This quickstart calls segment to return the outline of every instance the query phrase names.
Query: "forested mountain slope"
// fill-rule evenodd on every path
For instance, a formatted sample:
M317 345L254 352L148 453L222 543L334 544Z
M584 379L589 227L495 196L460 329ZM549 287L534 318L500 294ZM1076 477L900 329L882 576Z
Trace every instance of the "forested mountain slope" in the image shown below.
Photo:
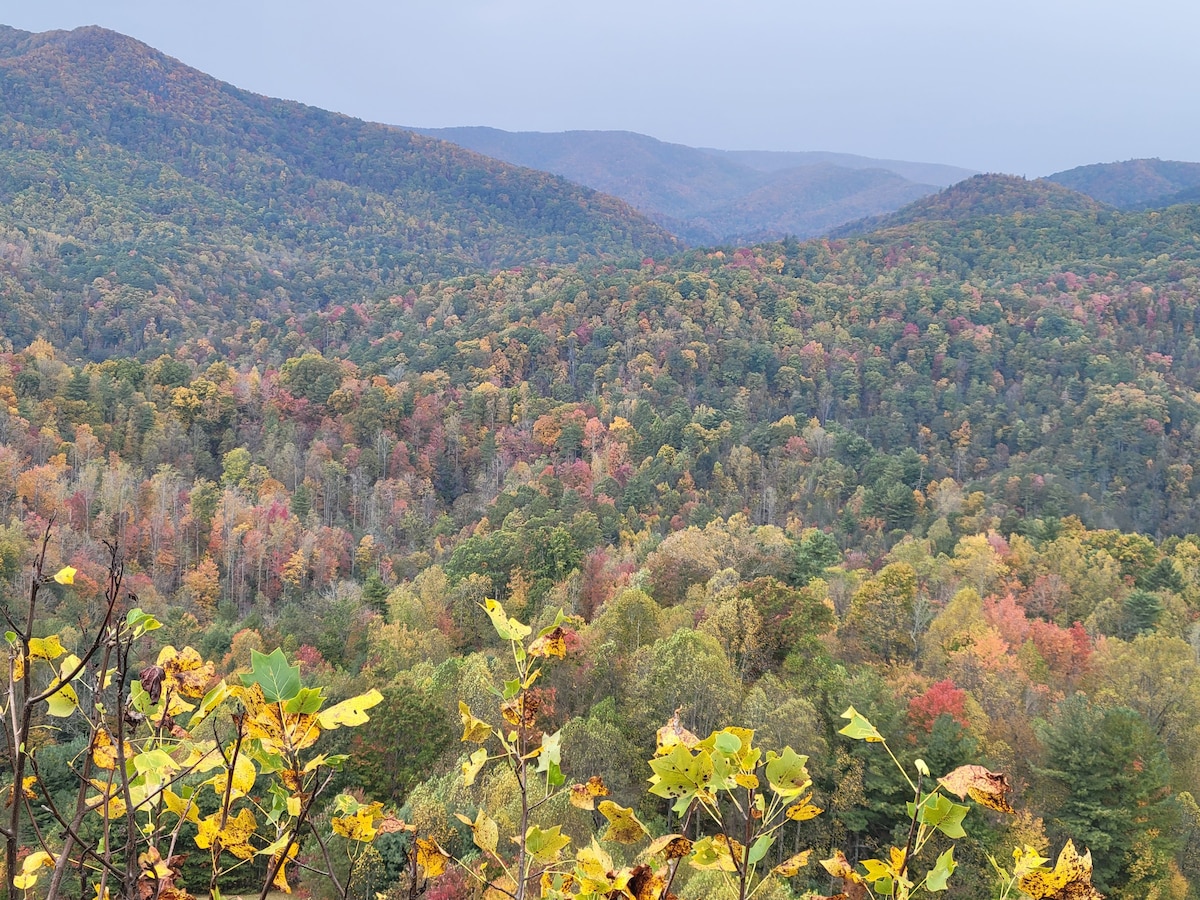
M1104 203L1123 209L1170 205L1183 199L1176 200L1174 196L1200 187L1200 163L1152 159L1136 159L1120 162L1082 166L1047 176L1049 180L1085 194Z
M841 237L885 229L913 223L940 221L951 222L988 216L1012 215L1053 209L1078 211L1099 210L1103 204L1084 194L1044 179L1030 181L1022 177L999 174L980 174L955 184L937 193L929 195L891 213L867 218L833 229L830 236Z
M48 563L79 570L40 626L66 635L96 609L108 539L126 554L128 587L165 621L162 643L197 645L230 674L244 667L250 650L282 646L338 698L378 685L386 698L353 742L341 783L404 806L400 816L461 855L473 844L452 813L487 808L508 840L515 792L499 778L464 784L459 701L482 714L506 652L480 606L490 596L540 628L564 611L571 655L539 683L538 728L561 736L563 766L603 777L616 802L652 822L666 810L644 791L655 731L675 712L692 732L741 723L765 746L795 745L811 757L814 803L827 811L787 840L856 854L891 841L910 788L838 732L851 705L884 730L906 764L919 757L935 772L976 761L1008 774L1024 819L975 818L959 849L956 897L994 897L986 856L1078 838L1095 856L1095 884L1116 900L1179 896L1199 881L1195 792L1200 786L1200 669L1193 644L1200 603L1196 468L1200 207L1137 213L1020 204L1021 212L912 223L851 240L791 242L616 265L527 267L442 280L360 304L317 311L218 346L193 334L174 353L144 362L122 357L80 365L43 340L0 355L0 522L0 564L9 578L52 518ZM56 731L44 754L73 759L89 735ZM586 846L589 824L553 807L546 818ZM828 877L812 863L792 881L794 892L827 889ZM690 897L713 896L703 873L687 873Z
M1 323L11 340L27 343L41 329L57 343L92 357L164 347L185 332L210 331L215 335L254 319L272 320L446 275L542 260L565 262L589 255L639 257L672 249L675 240L620 202L542 173L514 168L432 139L301 105L254 95L215 80L127 37L97 28L36 34L0 29L0 257L7 261Z

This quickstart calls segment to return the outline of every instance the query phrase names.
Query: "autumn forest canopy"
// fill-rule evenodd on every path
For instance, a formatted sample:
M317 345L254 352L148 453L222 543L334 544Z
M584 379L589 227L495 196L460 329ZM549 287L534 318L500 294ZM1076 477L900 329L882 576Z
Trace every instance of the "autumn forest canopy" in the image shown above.
M990 857L1012 873L1007 897L1090 897L1048 871L1069 838L1105 897L1200 898L1200 205L1185 201L1189 169L1155 181L1162 204L1120 203L1076 191L1100 184L1111 199L1139 195L1118 173L1077 173L1061 183L979 175L835 237L692 249L622 201L399 129L255 96L102 29L32 35L0 27L0 579L18 648L18 618L32 589L38 646L17 659L54 699L31 708L38 781L20 837L27 843L65 839L45 808L73 803L82 762L98 760L96 723L61 707L66 659L81 660L92 636L112 623L114 647L137 644L138 726L170 733L171 690L208 715L204 678L223 678L260 755L247 774L226 751L227 773L174 808L182 833L204 850L158 871L153 882L254 893L285 869L315 897L315 844L282 840L262 811L233 806L278 775L273 822L332 822L345 896L401 900L411 871L438 867L432 846L479 870L491 859L494 892L516 897L494 862L513 847L549 868L611 827L569 881L544 896L736 897L722 879L760 861L775 874L756 896L802 898L904 883L906 870L887 848L923 849L930 891L953 875L953 897L1002 897ZM699 763L718 786L770 795L770 841L730 843L727 818L691 819ZM1008 779L998 796L974 783L966 835L953 786L909 812L919 759L937 777L971 764ZM673 881L616 883L652 835L686 835L689 849L662 843ZM485 896L465 869L449 867L428 898ZM344 753L327 785L340 805L314 803L302 781ZM139 801L92 782L102 799L87 802L117 819ZM563 793L530 811L526 795L569 770ZM10 808L23 784L0 774ZM246 864L219 870L222 847Z

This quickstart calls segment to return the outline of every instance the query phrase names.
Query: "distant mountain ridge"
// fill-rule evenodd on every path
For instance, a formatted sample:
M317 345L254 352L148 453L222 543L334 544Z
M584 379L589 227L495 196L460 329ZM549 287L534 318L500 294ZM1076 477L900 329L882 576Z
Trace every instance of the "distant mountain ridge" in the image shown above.
M623 202L554 176L512 166L434 139L295 103L263 97L225 84L126 36L97 27L36 34L0 27L0 248L10 246L21 265L8 265L0 252L0 327L15 344L41 332L64 346L77 339L79 355L158 346L159 336L224 322L276 319L398 291L427 278L542 261L569 262L586 257L631 258L674 252L678 241Z
M917 183L946 187L980 173L976 170L942 164L872 158L854 154L825 151L764 151L748 150L736 151L702 148L706 152L714 156L726 158L764 172L774 172L797 167L825 164L854 169L885 169Z
M692 243L704 244L751 241L785 236L810 237L849 221L890 211L973 173L969 170L931 164L870 159L866 157L823 152L726 151L688 147L625 131L510 132L487 127L463 127L415 130L508 162L554 173L621 198ZM927 184L914 181L914 177L928 177Z
M1195 202L1200 183L1200 163L1154 159L1134 159L1126 161L1082 166L1047 176L1049 180L1088 195L1104 203L1123 209L1133 209L1166 206L1181 202Z

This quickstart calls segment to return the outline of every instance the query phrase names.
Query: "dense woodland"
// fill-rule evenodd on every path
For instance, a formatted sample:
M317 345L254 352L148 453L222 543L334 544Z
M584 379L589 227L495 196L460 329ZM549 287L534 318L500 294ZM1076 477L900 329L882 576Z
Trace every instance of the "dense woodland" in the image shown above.
M253 188L295 210L320 208L321 179L293 196L228 161L156 210L151 199L177 164L112 139L105 156L71 137L82 128L64 111L61 145L0 151L0 288L7 339L0 355L0 569L17 596L40 537L52 522L47 564L79 570L38 627L69 642L96 625L109 542L119 547L140 606L162 619L161 644L194 645L230 674L277 646L301 663L303 678L343 697L377 686L385 700L341 747L353 756L339 783L386 802L453 853L471 854L471 831L451 813L488 808L505 836L516 826L512 786L499 771L463 785L458 703L484 708L507 651L480 606L489 597L539 627L563 613L570 652L540 682L540 728L562 731L562 761L578 776L597 775L646 822L670 823L668 804L644 791L657 729L674 714L696 735L735 724L755 729L762 744L807 752L822 817L791 826L786 842L861 859L892 840L908 788L870 749L838 735L848 705L868 715L904 760L923 758L935 774L975 761L1008 774L1021 817L982 814L960 854L954 896L993 897L988 852L1003 860L1025 843L1055 853L1068 836L1093 852L1095 886L1119 899L1200 897L1200 661L1200 548L1195 451L1200 430L1200 206L1120 213L1056 186L992 176L971 180L864 236L682 252L644 222L598 254L548 263L544 246L515 226L507 267L419 253L391 274L340 221L312 243L276 222L261 237L311 254L266 285L262 244L230 231ZM66 762L86 748L89 735L60 727L38 752ZM828 890L829 877L813 863L772 897ZM577 809L551 810L565 830L582 837L595 823ZM385 845L369 889L382 891L398 873ZM675 887L683 898L719 896L700 875ZM101 158L121 177L145 166L145 181L105 186ZM449 878L428 896L471 897L468 884ZM3 128L22 129L6 86ZM393 158L374 143L362 149L363 165ZM590 228L614 220L579 206Z

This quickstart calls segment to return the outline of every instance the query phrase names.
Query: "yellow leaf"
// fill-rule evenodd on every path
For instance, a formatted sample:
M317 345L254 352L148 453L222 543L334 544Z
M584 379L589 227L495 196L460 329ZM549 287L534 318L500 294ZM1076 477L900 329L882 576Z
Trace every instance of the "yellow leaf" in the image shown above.
M373 707L382 701L383 696L377 689L373 688L367 692L341 702L326 710L319 713L318 720L322 728L326 730L332 730L344 726L357 726L367 722L370 718L365 714L366 709Z
M195 803L189 800L185 800L168 788L163 791L163 798L168 810L179 817L194 823L199 823L199 814Z
M448 856L436 842L418 837L415 842L417 847L416 856L416 861L426 878L434 878L444 873Z
M163 860L159 851L156 847L150 847L148 850L138 855L138 864L143 876L155 880L160 880L168 878L173 874L167 862Z
M14 877L14 885L21 890L26 890L36 885L40 868L44 867L54 869L54 859L50 854L44 851L37 851L24 858L22 865L22 873Z
M272 884L276 889L289 894L293 892L287 881L286 874L286 864L297 856L299 849L299 845L293 842L287 852L287 858L280 862L275 875L272 881ZM272 857L273 861L278 859L283 855L281 850L274 853Z
M789 858L772 869L772 873L780 875L784 877L793 877L799 873L799 871L807 866L812 850L810 849L796 854Z
M785 815L789 819L795 821L806 821L815 817L821 813L823 809L812 804L811 801L811 794L809 794L795 804L788 808Z
M77 569L69 566L66 566L61 569L53 576L53 580L62 585L73 585Z
M1092 863L1090 851L1086 851L1082 856L1078 854L1072 841L1068 840L1060 854L1053 870L1041 868L1028 872L1017 879L1017 886L1035 900L1103 900L1102 895L1091 885Z
M229 787L231 800L244 796L253 788L257 773L252 760L244 753L239 753L232 774L227 768L220 771L207 782L212 785L215 794L222 799Z
M490 725L474 716L466 702L459 701L459 711L464 730L461 741L465 742L482 743L490 738L492 734L492 729Z
M261 741L265 750L282 754L304 749L314 744L322 731L317 715L310 713L287 713L282 702L267 702L258 683L247 687L234 686L231 694L241 701L246 711L245 722L248 735Z
M457 817L472 829L474 842L481 850L494 855L497 849L498 841L498 824L488 816L484 810L479 809L475 821L461 815Z
M53 660L62 655L65 651L57 635L51 635L44 638L32 638L29 643L29 654L31 659Z
M117 757L116 748L105 727L101 726L97 728L93 738L92 747L93 761L98 768L106 770L111 770L115 768Z
M197 651L189 646L178 652L173 646L167 645L161 650L156 664L164 669L163 688L187 697L196 698L203 698L207 692L207 687L214 675L214 666L212 662L204 662Z
M368 843L374 839L377 833L374 824L375 817L382 817L382 803L376 803L359 807L353 814L344 816L336 816L331 819L331 825L336 833L351 840Z
M736 872L740 863L745 857L744 848L741 844L728 838L723 834L702 838L693 845L693 855L689 865L701 870L714 870L728 872Z
M599 803L597 808L610 823L608 828L602 836L600 840L613 841L621 843L634 843L648 835L648 831L634 814L632 808L624 808L609 800L604 800Z
M289 796L286 801L287 811L288 815L292 817L298 817L300 814L302 806L302 801L300 797L294 796Z
M841 850L837 850L831 858L819 861L830 875L836 878L840 878L853 883L863 883L863 878L854 869Z
M676 709L671 719L663 727L659 728L656 734L657 744L655 755L659 756L667 754L678 744L682 744L690 749L699 743L699 738L694 734L682 726L679 714L680 709Z
M488 758L487 749L481 748L472 753L468 761L462 764L462 771L464 784L468 786L472 785Z
M596 797L608 796L610 792L599 776L592 776L585 785L581 783L572 785L569 796L570 804L578 808L589 810L595 809L595 801Z
M79 703L77 694L70 684L65 684L47 698L48 714L55 717L62 718L70 717L78 707ZM51 687L58 684L57 678L51 683Z
M119 794L119 786L110 785L100 779L92 779L91 784L99 791L99 795L88 798L87 803L88 808L96 811L101 815L112 820L119 819L125 816L127 809L125 801Z
M214 813L199 822L195 841L197 846L202 849L218 847L229 852L239 859L249 859L256 855L254 847L249 843L249 839L255 832L257 825L252 812L246 808L242 808L237 815L228 818L224 829L220 828L220 813Z
M566 652L565 632L560 626L556 626L549 632L540 636L531 643L528 649L529 655L535 657L552 657L565 658Z
M22 792L26 799L36 799L37 795L32 786L37 783L37 775L24 777L22 780Z

